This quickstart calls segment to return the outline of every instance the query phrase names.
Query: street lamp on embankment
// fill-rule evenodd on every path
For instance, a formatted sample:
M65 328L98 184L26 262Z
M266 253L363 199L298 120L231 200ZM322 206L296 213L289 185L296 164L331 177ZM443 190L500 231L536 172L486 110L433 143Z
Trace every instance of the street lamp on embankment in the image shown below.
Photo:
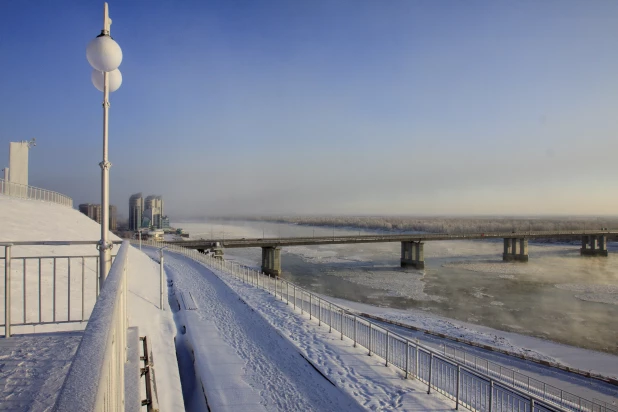
M97 247L100 253L99 268L99 283L100 289L111 265L111 249L113 245L109 240L109 171L111 164L108 159L108 127L109 93L118 89L122 82L122 76L118 68L122 61L122 51L120 47L110 36L110 26L112 22L108 14L108 4L104 2L104 13L103 28L100 34L88 44L86 52L87 59L93 69L91 76L92 83L98 90L103 92L103 158L99 165L101 169L101 239Z

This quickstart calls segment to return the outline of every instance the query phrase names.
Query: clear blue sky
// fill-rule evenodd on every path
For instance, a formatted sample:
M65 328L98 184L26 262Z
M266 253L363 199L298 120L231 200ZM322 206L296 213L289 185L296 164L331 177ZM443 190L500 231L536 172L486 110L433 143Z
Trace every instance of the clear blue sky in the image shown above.
M618 145L618 1L358 1L172 1L110 0L111 32L124 51L122 88L111 95L110 133L112 201L125 216L130 193L163 194L171 218L210 213L266 213L545 214L614 214L618 206L616 160ZM0 102L0 163L8 166L8 142L36 137L39 145L30 154L30 183L69 194L78 202L99 202L102 96L90 83L90 67L85 57L86 44L101 31L103 1L31 1L3 0L0 39L2 98Z

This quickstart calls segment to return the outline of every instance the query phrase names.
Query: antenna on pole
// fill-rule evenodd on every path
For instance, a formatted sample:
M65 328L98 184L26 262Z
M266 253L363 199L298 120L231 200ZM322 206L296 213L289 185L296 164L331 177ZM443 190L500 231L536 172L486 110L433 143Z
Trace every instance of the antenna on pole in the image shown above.
M108 4L106 1L104 4L104 19L103 30L103 34L109 35L110 33L110 27L112 22L110 18L109 19Z

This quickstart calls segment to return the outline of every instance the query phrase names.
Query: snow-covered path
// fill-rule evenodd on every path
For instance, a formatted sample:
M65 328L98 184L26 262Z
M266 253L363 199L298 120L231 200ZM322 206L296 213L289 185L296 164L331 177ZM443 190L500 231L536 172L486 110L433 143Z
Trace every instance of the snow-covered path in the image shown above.
M179 291L190 292L198 308L194 311L184 311L187 315L187 334L191 334L196 322L190 317L202 319L203 324L214 321L222 338L245 363L241 379L260 394L262 404L266 410L358 410L360 405L371 410L451 410L455 404L438 394L427 395L425 386L414 380L405 380L395 367L385 367L382 359L368 356L366 350L353 347L348 339L341 340L338 333L329 333L328 327L322 326L303 317L289 306L262 290L256 289L222 273L218 277L201 264L177 254L166 253L166 273ZM203 344L199 350L206 350L211 336L203 335L199 339ZM321 373L316 372L304 358L308 359Z
M44 333L14 336L9 339L0 338L0 410L29 411L46 411L51 409L62 386L72 362L73 357L82 338L82 331L70 332Z
M360 406L350 397L335 387L302 358L290 342L282 337L218 278L203 266L189 259L173 254L167 254L165 264L166 274L173 280L176 290L190 292L198 308L185 314L187 333L193 336L192 342L196 360L199 365L202 381L210 408L217 405L217 410L233 409L240 406L237 402L255 407L255 398L266 410L343 411L361 410ZM238 371L248 390L236 392L244 386L242 382L235 382L235 391L228 385L225 391L210 389L217 386L217 379L229 379L229 372L220 368L226 364L236 368L240 359L245 366ZM224 340L232 351L225 351L218 339ZM209 333L201 335L200 330Z

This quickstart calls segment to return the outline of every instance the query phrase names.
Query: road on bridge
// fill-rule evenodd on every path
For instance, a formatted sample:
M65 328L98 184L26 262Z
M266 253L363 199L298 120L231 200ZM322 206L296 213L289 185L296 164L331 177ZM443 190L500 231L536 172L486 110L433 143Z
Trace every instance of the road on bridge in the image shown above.
M222 247L227 248L268 247L298 246L332 244L376 243L395 242L417 242L451 240L498 239L543 239L547 238L566 239L579 239L583 236L605 236L609 238L618 238L618 230L576 230L574 231L530 231L508 232L468 233L453 234L443 233L431 233L384 235L323 236L317 237L260 238L206 239L167 242L179 244L185 247L195 249L207 249L217 244Z

